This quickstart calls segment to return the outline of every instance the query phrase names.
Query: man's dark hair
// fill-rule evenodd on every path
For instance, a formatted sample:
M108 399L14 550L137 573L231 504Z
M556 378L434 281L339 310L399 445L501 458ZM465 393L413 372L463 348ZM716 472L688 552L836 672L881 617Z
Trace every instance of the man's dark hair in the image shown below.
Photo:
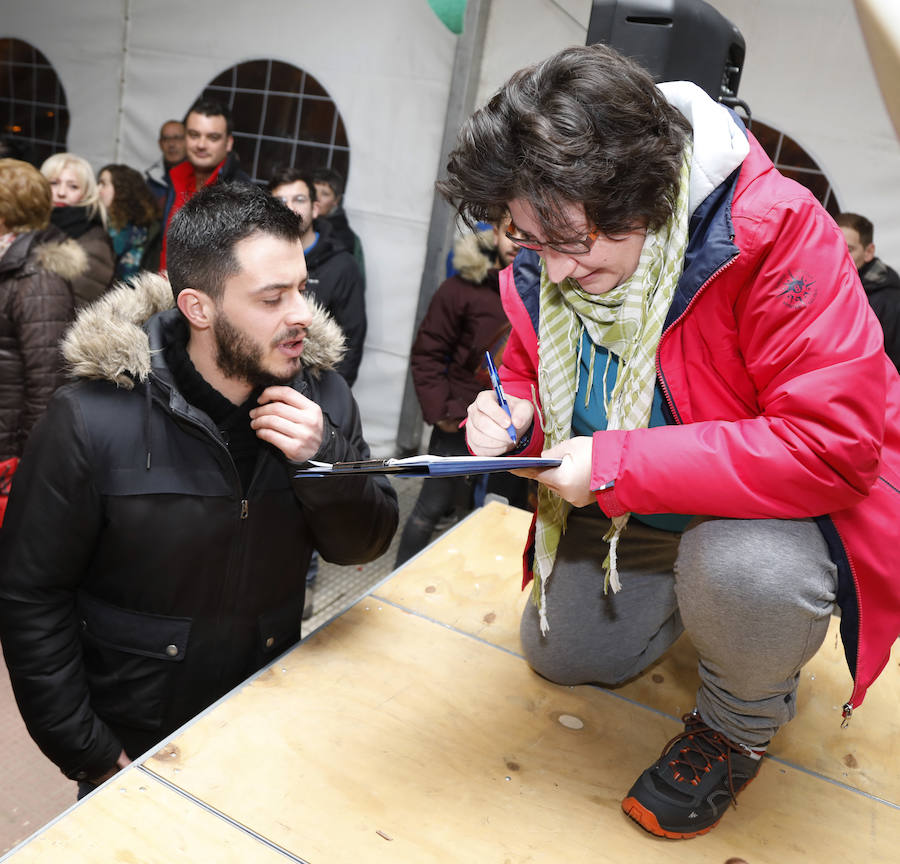
M668 103L646 69L603 44L565 49L540 63L519 71L462 126L447 165L448 177L436 186L470 226L479 221L498 222L511 199L523 198L532 206L546 236L541 239L551 242L568 241L577 232L561 213L564 203L583 204L589 223L608 234L626 233L640 223L655 231L667 221L674 208L685 145L693 131L682 114Z
M344 177L337 171L333 169L324 167L315 169L312 174L313 182L318 182L327 184L331 189L335 196L339 198L343 195L345 184Z
M835 219L838 226L851 228L857 232L862 246L867 247L873 242L874 234L874 227L872 222L865 217L859 214L851 212L842 212Z
M208 99L201 98L196 100L186 113L182 122L186 127L189 114L194 113L209 117L223 116L226 122L226 135L232 135L233 131L233 123L231 111L227 106L220 102Z
M309 197L311 202L316 202L316 197L315 182L309 174L301 168L281 166L277 166L273 173L266 187L271 194L277 187L294 183L300 181L306 185L309 191Z
M237 243L256 234L270 235L293 243L298 241L300 224L297 216L283 204L264 190L254 185L242 183L217 183L201 190L179 209L172 219L166 235L168 276L175 298L185 287L202 291L217 301L221 299L225 280L239 272L240 268L234 250Z

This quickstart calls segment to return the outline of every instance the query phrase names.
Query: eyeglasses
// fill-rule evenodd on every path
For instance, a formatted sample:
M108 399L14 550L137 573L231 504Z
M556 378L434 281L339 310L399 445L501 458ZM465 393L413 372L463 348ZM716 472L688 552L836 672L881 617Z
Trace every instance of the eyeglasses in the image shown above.
M540 252L546 247L561 254L578 256L588 254L597 238L604 232L599 228L594 229L583 238L578 240L567 241L559 243L544 243L515 235L516 227L511 220L505 234L508 239L520 247Z
M297 195L290 198L279 196L277 200L289 207L293 204L300 206L309 202L310 199L306 196L302 195Z

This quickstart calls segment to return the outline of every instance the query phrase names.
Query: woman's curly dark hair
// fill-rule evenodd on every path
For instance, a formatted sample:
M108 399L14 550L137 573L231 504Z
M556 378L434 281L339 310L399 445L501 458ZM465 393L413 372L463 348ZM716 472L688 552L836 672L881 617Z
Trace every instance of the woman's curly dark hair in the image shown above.
M654 231L667 221L674 207L684 148L693 133L690 124L663 96L646 70L606 45L567 48L540 63L519 71L462 126L447 165L447 179L437 182L438 191L455 206L465 222L498 221L510 200L524 198L533 208L549 243L570 240L576 227L566 223L561 206L567 203L583 204L588 221L608 234L624 233L641 224Z
M118 230L130 223L139 226L148 226L159 219L157 204L142 175L136 170L124 164L110 164L103 167L97 174L98 179L104 171L109 172L114 190L114 197L108 212L109 225Z

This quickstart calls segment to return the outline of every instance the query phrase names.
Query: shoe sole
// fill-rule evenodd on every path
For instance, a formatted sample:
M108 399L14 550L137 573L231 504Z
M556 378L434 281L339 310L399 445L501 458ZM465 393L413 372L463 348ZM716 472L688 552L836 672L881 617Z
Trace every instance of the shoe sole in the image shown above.
M656 816L633 797L628 797L621 802L624 813L653 835L670 839L689 839L707 833L715 827L720 819L705 828L698 831L687 833L674 832L663 829L659 824Z
M727 811L723 811L722 815L713 823L704 828L694 832L678 832L666 830L660 826L654 813L646 808L633 795L624 799L621 804L623 811L643 828L656 836L672 839L690 839L707 833L717 825ZM738 794L746 789L755 778L755 774L738 790Z

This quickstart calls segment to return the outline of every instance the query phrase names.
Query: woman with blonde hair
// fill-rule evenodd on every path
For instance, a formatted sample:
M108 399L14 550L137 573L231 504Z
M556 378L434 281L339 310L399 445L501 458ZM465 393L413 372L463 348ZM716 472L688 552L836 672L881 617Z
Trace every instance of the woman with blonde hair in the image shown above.
M101 295L113 282L115 258L111 242L106 229L106 212L101 202L93 170L86 160L72 153L58 153L48 158L41 167L41 172L50 183L53 208L50 221L82 246L88 257L88 271L73 282L76 308L85 305Z

